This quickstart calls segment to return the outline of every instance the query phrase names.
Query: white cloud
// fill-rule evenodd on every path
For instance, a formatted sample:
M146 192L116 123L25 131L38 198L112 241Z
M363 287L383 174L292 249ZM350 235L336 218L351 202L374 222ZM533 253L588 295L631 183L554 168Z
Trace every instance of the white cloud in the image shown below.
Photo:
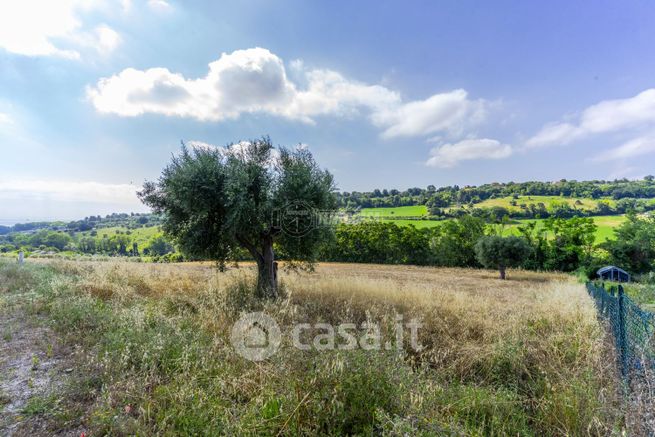
M644 155L655 153L655 134L643 136L626 142L620 146L606 151L594 158L595 161L615 161L638 157Z
M13 124L13 120L11 116L8 114L0 112L0 124Z
M168 12L172 10L173 9L172 7L167 1L163 0L148 0L147 5L148 3L148 7L156 11L161 12Z
M248 149L247 148L251 145L250 141L243 140L233 144L229 146L218 146L208 143L200 141L192 140L185 143L189 148L197 150L214 151L220 151L225 157L225 153L229 150L236 155L245 155ZM274 149L272 155L275 160L278 155L278 151Z
M98 50L103 53L107 53L111 52L120 44L122 40L119 34L107 25L100 25L95 28L95 33L97 41L99 45Z
M201 141L194 140L190 140L190 141L185 142L185 145L193 149L203 150L210 151L217 150L219 147L212 144Z
M461 134L466 124L480 120L484 115L484 105L482 101L472 101L468 99L467 92L461 88L450 92L434 95L426 99L407 103L399 106L381 110L373 114L373 120L376 125L387 127L382 136L387 138L405 136L427 135L439 132L455 131Z
M655 89L648 89L631 98L602 101L583 110L576 123L556 123L547 125L525 143L529 147L537 147L562 144L568 144L575 140L598 134L620 131L647 126L655 125Z
M540 147L548 145L559 144L563 145L568 143L583 136L583 132L580 128L569 123L554 123L545 126L534 136L526 142L527 147L531 148Z
M304 72L308 84L305 90L297 91L293 97L292 104L281 114L293 118L297 118L311 121L311 117L319 115L328 115L351 116L357 114L362 110L368 110L374 114L392 107L397 107L401 101L399 93L390 90L382 86L376 85L369 85L359 82L346 79L340 73L330 70L317 69Z
M491 139L468 139L452 144L446 144L433 148L430 152L430 158L426 161L426 165L432 167L448 168L456 166L460 161L480 159L501 159L509 157L512 153L512 149L510 145L500 143L499 141Z
M80 13L97 8L105 2L101 0L58 0L54 1L32 0L22 0L10 2L3 2L0 6L0 47L12 53L29 56L57 56L72 59L77 59L81 57L79 49L84 47L97 49L100 53L105 53L116 46L120 39L114 30L105 25L100 26L95 29L86 29L80 18Z
M347 117L366 114L374 125L384 130L383 137L428 135L438 132L460 132L471 123L481 120L484 114L482 101L470 101L465 90L457 90L432 96L424 100L403 102L399 93L380 85L372 85L348 79L336 71L321 69L307 69L300 60L291 61L291 69L300 79L297 83L291 80L281 59L263 47L222 54L218 60L210 63L207 76L196 79L186 78L165 68L152 68L144 71L128 68L108 78L100 79L96 85L87 88L87 96L98 111L126 116L135 116L150 113L193 118L204 121L219 121L237 118L244 113L266 113L313 124L316 117L326 115Z

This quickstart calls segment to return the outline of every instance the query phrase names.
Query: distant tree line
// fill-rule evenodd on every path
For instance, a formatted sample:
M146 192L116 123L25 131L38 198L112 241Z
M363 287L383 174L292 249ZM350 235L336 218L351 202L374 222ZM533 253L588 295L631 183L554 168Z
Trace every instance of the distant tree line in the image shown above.
M421 265L456 267L478 267L495 265L487 255L490 247L480 248L480 241L487 237L507 238L508 233L503 224L491 226L483 218L465 215L456 219L448 220L435 227L419 228L412 226L399 226L391 222L364 222L356 224L338 224L331 235L320 245L317 260L340 262ZM579 270L591 277L599 267L610 264L617 265L634 274L648 273L655 270L655 217L629 212L625 222L615 230L615 238L595 245L596 226L591 218L584 217L562 218L552 217L540 223L532 222L516 227L515 235L530 249L521 256L520 262L514 263L509 255L503 257L508 262L507 267L516 266L530 270L560 271L569 272ZM163 262L202 259L179 253L171 242L164 235L156 235L139 247L130 230L121 231L111 236L94 231L78 234L61 231L41 230L33 233L14 233L0 238L0 253L21 250L32 252L68 252L92 255L147 257L153 261ZM276 245L275 250L279 259L294 259L283 247ZM492 249L498 251L507 250L506 246L516 246L516 242L496 242ZM243 251L233 253L232 260L246 260L249 256Z
M641 180L632 180L624 179L609 181L598 180L590 181L561 180L556 182L541 182L537 181L517 183L494 183L477 186L467 186L461 187L457 185L437 188L433 185L423 188L416 187L401 191L394 189L376 189L370 192L337 192L337 199L339 207L353 209L358 207L365 208L409 206L416 205L426 205L436 216L439 209L470 205L471 206L488 199L512 196L552 196L588 198L593 199L609 198L615 200L630 199L629 203L634 203L638 199L655 199L655 181L653 176L647 176ZM532 218L538 214L543 218L551 216L545 206L538 211L523 211L523 216ZM627 204L617 204L616 210L611 210L609 204L602 206L610 208L606 211L597 211L594 215L618 213L626 209ZM638 207L647 207L645 203Z
M131 230L118 230L114 235L99 233L95 230L85 233L79 233L42 229L33 233L20 232L12 233L0 238L0 253L7 253L22 250L32 253L43 252L49 254L65 252L94 255L121 256L148 256L157 258L168 257L163 260L173 260L182 261L184 258L175 253L175 249L171 242L162 235L156 235L151 238L141 247L134 238Z
M635 274L653 271L655 260L655 219L645 213L653 208L654 202L646 200L655 196L655 182L650 175L642 180L530 182L520 183L488 184L477 187L414 188L401 192L394 190L375 190L369 193L336 193L338 203L341 207L364 206L392 206L426 204L434 218L452 218L431 229L377 222L337 225L332 235L322 237L316 260L325 261L470 267L494 264L488 254L502 254L507 263L513 263L508 250L517 249L516 241L489 240L483 246L481 238L497 235L510 218L546 218L542 224L530 223L518 226L518 238L530 248L521 258L520 267L532 270L584 271L590 274L602 265L615 264ZM167 236L157 235L140 247L131 234L131 230L161 224L162 216L155 214L137 214L131 213L89 217L68 223L56 222L20 224L9 227L0 227L0 252L14 252L19 250L127 256L147 256L156 261L175 261L204 258L196 254L180 254ZM589 215L624 214L629 219L616 230L616 238L598 245L594 244L596 227ZM565 201L521 206L521 196L542 195L601 199L591 211ZM483 208L475 207L446 209L450 205L508 196L516 197L518 210L511 211L502 207ZM274 250L280 259L293 260L293 251L277 243ZM228 258L238 260L248 258L243 249L234 249ZM101 229L116 226L126 229L111 235L102 234ZM599 198L613 198L612 203Z
M540 219L553 217L558 218L587 217L605 215L620 215L630 212L643 213L655 210L655 199L648 199L623 198L611 203L604 200L599 200L594 208L589 209L575 204L571 205L565 201L553 201L546 205L542 202L534 202L519 200L515 201L515 206L519 209L512 209L496 206L488 208L472 207L447 211L436 208L429 209L436 217L456 217L460 215L469 214L486 219L490 222L497 222L506 217L517 219Z
M489 227L482 218L469 216L447 221L436 227L419 229L413 226L399 226L393 223L371 222L338 225L333 239L325 243L321 252L321 259L325 261L393 264L406 264L457 267L479 267L492 264L481 260L485 258L476 253L476 245L487 236L503 237L502 227ZM635 274L651 272L655 267L655 218L630 213L627 221L615 230L617 238L595 245L596 226L591 218L579 217L569 218L548 218L541 226L534 222L518 227L518 235L513 237L522 241L529 250L522 253L521 260L507 265L533 270L573 272L578 270L591 277L599 267L609 264L618 265Z
M110 227L124 227L130 229L160 225L162 220L160 215L148 213L113 213L103 217L99 215L85 217L84 219L67 222L60 221L19 223L11 226L0 226L0 236L16 232L34 232L40 230L45 230L75 232L81 232Z

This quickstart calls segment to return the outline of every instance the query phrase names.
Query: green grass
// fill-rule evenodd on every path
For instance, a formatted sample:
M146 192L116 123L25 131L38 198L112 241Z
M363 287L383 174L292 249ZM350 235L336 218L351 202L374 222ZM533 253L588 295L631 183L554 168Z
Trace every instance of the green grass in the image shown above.
M617 216L601 216L593 217L595 223L598 227L596 234L596 238L597 242L601 242L605 241L614 237L614 229L618 228L620 225L626 221L625 215L621 215Z
M623 223L627 219L623 214L618 216L598 216L592 217L597 226L596 235L596 243L601 243L614 237L614 230ZM518 220L519 223L510 225L507 232L517 236L516 228L521 225L531 222L537 222L539 227L543 227L544 219L527 219L525 220Z
M511 196L500 198L488 199L476 204L475 207L485 208L498 207L504 207L511 211L518 211L522 209L520 205L524 204L528 206L532 204L536 205L542 202L548 208L555 202L564 202L577 209L586 210L592 210L597 206L598 200L586 198L581 198L554 196L521 196L515 199ZM612 199L601 199L608 201L612 206L615 202ZM516 205L511 205L512 201L516 201Z
M399 226L407 226L412 225L419 229L426 228L430 228L439 226L444 223L444 220L413 220L401 219L397 220L389 219L384 219L380 222L393 223Z
M651 312L655 310L655 284L639 283L632 282L622 284L628 296L642 308ZM613 283L614 286L619 284Z
M414 206L391 207L379 208L365 208L361 210L360 215L368 217L379 217L383 216L386 217L390 216L401 217L413 217L424 216L428 214L427 207L424 205L416 205Z

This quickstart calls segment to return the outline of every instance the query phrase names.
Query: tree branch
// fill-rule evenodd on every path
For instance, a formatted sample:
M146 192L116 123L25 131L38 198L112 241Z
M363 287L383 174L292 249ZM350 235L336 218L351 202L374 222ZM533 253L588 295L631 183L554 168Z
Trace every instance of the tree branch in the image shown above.
M263 261L263 255L258 252L255 245L254 245L244 238L239 235L236 235L235 237L238 243L243 247L249 251L249 252L258 263Z

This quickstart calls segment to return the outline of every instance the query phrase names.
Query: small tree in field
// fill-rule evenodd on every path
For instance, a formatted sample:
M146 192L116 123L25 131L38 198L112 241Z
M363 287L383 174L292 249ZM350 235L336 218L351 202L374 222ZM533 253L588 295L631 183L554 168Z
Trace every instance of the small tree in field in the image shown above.
M484 266L488 268L498 268L501 280L506 278L506 268L520 265L530 254L531 248L525 240L519 237L513 236L506 237L496 236L484 236L478 240L475 246L476 259Z
M282 232L276 217L291 205L300 205L310 210L327 210L335 207L333 175L319 167L306 147L289 150L281 147L276 154L268 136L258 140L230 145L224 148L188 148L183 144L181 152L165 169L157 182L146 182L139 196L144 203L163 215L163 230L176 244L182 252L192 257L217 260L222 268L229 259L233 259L239 248L247 250L256 262L258 269L257 293L261 297L274 297L278 296L274 243L291 259L309 264L315 260L319 243L325 236L326 228L313 229L300 237Z

